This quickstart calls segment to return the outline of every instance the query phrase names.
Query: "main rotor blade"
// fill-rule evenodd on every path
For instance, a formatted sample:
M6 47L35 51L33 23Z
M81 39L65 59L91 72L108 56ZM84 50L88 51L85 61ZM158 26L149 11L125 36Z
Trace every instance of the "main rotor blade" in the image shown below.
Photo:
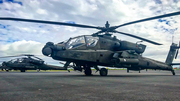
M1 58L15 57L26 56L33 56L35 55L27 54L21 54L19 55L7 56L0 57Z
M100 29L101 31L102 27L98 27L86 25L79 24L75 24L60 22L48 21L40 20L26 19L18 18L4 17L0 17L0 20L6 20L19 21L28 22L41 23L48 24L61 25L69 26L76 27L87 28L91 28Z
M104 32L105 31L98 31L98 32L91 34L93 35L97 35Z
M4 58L13 57L19 57L17 56L2 56L4 57L0 57L0 58Z
M129 36L135 38L148 42L156 45L162 45L162 44L149 40L141 37L130 34L122 32L117 31L113 31L113 32L118 33Z
M153 17L140 20L134 21L127 23L119 25L114 27L114 29L124 26L136 23L148 21L156 19L160 19L161 18L173 16L178 15L180 15L180 11L178 12L176 12L163 15Z
M38 57L34 56L32 56L42 61L44 61L44 60Z

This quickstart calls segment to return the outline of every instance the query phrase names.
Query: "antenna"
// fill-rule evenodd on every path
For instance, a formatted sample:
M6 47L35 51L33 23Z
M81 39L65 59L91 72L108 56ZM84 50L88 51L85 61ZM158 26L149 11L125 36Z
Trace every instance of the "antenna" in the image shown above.
M172 33L172 44L174 41L174 35Z

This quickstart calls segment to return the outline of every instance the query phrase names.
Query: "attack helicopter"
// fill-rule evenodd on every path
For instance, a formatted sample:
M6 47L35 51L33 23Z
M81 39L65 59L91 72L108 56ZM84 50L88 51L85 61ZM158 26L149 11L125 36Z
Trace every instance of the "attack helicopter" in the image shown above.
M45 64L43 60L39 58L34 55L28 54L21 54L23 55L10 56L0 57L1 58L14 57L18 57L20 58L16 58L6 62L3 62L0 68L0 69L5 70L8 72L10 70L20 70L21 72L25 72L27 70L37 70L39 72L41 70L67 70L67 69L62 67L50 65Z
M127 71L132 70L154 69L165 70L171 71L174 76L176 74L175 73L172 67L172 65L179 65L179 63L172 63L173 59L177 57L180 46L174 43L170 46L170 49L167 58L165 62L162 62L147 58L142 56L142 54L145 50L146 49L146 45L142 44L134 43L126 41L122 41L116 38L117 37L112 37L112 33L117 33L125 35L151 43L155 45L162 45L162 44L152 41L151 40L134 35L127 33L121 32L116 30L117 28L137 23L163 18L178 15L180 15L180 12L173 12L175 13L171 13L163 15L153 17L140 20L134 21L116 26L110 26L110 25L107 20L105 27L99 27L87 25L80 24L76 24L60 22L47 21L39 20L28 19L16 18L4 17L0 17L0 20L4 20L21 21L27 22L42 23L47 24L62 25L75 27L86 28L90 28L99 30L101 30L91 35L84 35L71 38L67 41L65 41L55 44L52 42L47 42L45 46L43 47L42 51L43 55L51 57L56 60L65 61L64 68L66 68L71 64L69 63L73 63L73 66L74 70L82 71L84 70L85 75L91 75L92 73L91 68L93 67L99 72L101 76L105 76L108 74L108 70L105 68L100 68L97 66L104 66L120 68L127 68ZM101 34L104 33L106 34Z

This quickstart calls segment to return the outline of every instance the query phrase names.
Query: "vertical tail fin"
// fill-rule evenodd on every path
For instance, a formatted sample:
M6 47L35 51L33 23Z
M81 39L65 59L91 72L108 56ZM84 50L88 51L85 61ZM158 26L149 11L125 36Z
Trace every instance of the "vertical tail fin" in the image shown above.
M176 45L178 44L172 43L170 47L170 49L167 57L165 63L168 64L172 64L173 60L173 59L177 57L178 53L178 50L176 50L180 48L179 46ZM176 53L176 57L175 56Z

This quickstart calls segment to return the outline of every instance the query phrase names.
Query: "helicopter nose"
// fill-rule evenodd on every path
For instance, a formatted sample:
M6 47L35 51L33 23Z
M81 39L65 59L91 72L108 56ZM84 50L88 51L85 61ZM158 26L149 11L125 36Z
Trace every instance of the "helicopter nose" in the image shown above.
M2 66L6 66L6 62L4 62L3 61Z
M57 44L53 45L55 44L51 42L47 42L43 49L42 50L43 55L47 56L52 55L53 51L61 51L66 50L65 45L61 44Z
M45 49L44 47L42 51L43 55L47 56L51 55L52 51L53 50L49 47L45 47Z
M48 42L47 41L46 46L53 46L55 44L52 42Z
M42 51L43 55L48 56L52 54L52 48L54 47L54 43L52 42L47 42L45 46L43 47Z
M54 44L54 49L60 51L61 51L66 49L64 45L60 44L56 44L55 46Z

